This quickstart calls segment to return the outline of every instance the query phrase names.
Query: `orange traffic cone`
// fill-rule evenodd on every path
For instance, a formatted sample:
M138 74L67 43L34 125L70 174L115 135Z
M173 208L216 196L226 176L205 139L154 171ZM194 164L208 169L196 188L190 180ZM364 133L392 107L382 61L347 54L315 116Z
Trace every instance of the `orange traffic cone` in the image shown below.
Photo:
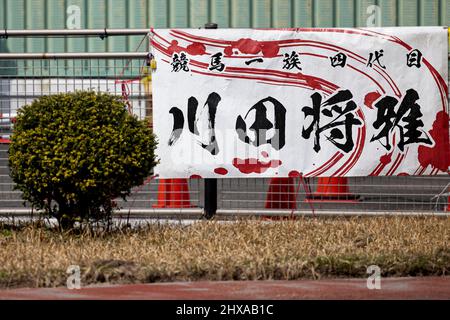
M316 192L308 196L306 200L313 201L345 201L352 202L356 201L359 197L352 194L350 192L348 184L348 178L344 177L319 177L318 180L318 186Z
M188 184L187 179L159 179L158 192L158 203L153 205L154 208L183 208L194 207L190 203L190 198Z
M294 185L294 178L290 177L286 178L271 178L270 183L266 198L265 209L296 209L296 197Z
M10 136L11 135L1 135L0 138L0 144L9 144L11 143Z

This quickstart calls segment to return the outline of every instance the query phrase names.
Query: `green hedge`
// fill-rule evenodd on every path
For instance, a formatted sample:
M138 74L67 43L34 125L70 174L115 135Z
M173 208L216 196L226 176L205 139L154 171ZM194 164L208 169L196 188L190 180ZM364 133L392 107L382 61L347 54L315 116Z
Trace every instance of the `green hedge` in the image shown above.
M133 186L140 185L151 172L156 163L154 151L156 146L156 139L146 122L138 120L135 116L129 115L121 98L113 95L91 91L78 91L73 93L67 93L40 97L19 110L9 151L10 174L18 189L23 192L23 198L33 204L35 208L44 210L48 215L56 217L63 228L71 228L75 221L89 221L110 218L114 206L113 199L119 197L126 198Z

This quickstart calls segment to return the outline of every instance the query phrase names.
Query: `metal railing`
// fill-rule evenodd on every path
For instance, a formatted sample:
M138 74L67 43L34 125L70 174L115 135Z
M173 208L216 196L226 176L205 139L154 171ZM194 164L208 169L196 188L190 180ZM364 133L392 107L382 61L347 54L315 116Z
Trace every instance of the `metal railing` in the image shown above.
M213 184L203 179L180 179L166 180L150 179L144 185L134 188L127 202L116 200L123 209L119 213L125 216L129 214L159 216L178 214L185 216L201 216L213 193L213 212L220 216L251 214L249 215L340 214L449 214L450 176L387 176L383 177L351 177L346 181L340 181L338 185L316 178L301 180L297 177L274 180L265 178L219 179ZM133 113L141 118L151 115L151 83L145 71L146 52L129 53L59 53L25 54L0 53L0 136L0 192L0 213L27 213L32 209L28 203L24 207L20 192L13 189L14 185L10 177L7 158L8 140L12 130L11 121L19 108L42 95L86 89L109 92L124 97L132 106ZM12 30L0 31L0 37L69 35L94 36L122 34L145 34L149 31L140 29L138 33L133 30L99 30L84 32L77 30L54 30L49 34L49 30ZM333 195L326 187L340 191L339 196Z
M267 215L290 214L322 214L326 213L339 214L359 214L401 212L418 213L447 212L448 200L446 194L450 178L446 176L391 176L387 177L359 177L349 178L346 187L339 197L332 197L318 190L324 187L316 177L303 182L294 177L275 182L265 178L217 179L217 213L221 215L238 214L260 214ZM135 55L122 53L119 60L116 55L104 54L87 55L67 58L65 54L53 55L51 59L23 59L23 54L17 54L15 60L0 60L0 112L2 117L0 127L2 137L6 139L11 132L10 119L21 106L29 103L38 96L81 89L91 89L110 92L122 96L126 95L133 108L133 113L142 118L152 111L149 106L151 96L142 72L146 55L142 54L138 60ZM163 215L167 213L192 214L200 215L205 203L205 188L203 179L187 179L187 185L175 186L180 180L165 181L170 185L158 194L159 180L155 179L142 186L136 188L126 203L118 199L123 214L128 212ZM13 183L10 178L7 162L7 144L1 144L0 149L0 211L5 212L17 212L30 209L30 205L22 206L21 192L13 190ZM163 197L171 197L171 193L186 193L182 203L171 202ZM339 188L345 186L333 186Z
M13 59L0 59L0 134L1 138L0 151L0 212L6 213L27 213L32 209L28 203L23 204L20 191L14 190L14 184L9 176L8 159L8 139L13 130L12 121L20 107L30 103L39 96L85 89L107 92L123 97L131 104L133 113L141 119L151 112L151 104L150 83L144 70L147 53L136 54L130 53L115 53L113 54L87 54L83 55L57 54L35 57L28 54L15 54ZM177 207L165 208L164 203L158 202L158 180L149 180L146 184L135 188L127 202L117 198L118 204L126 214L137 212L152 212L163 216L168 210L172 213L176 211L186 214L201 214L200 194L201 180L192 180L188 182L190 206L180 211Z

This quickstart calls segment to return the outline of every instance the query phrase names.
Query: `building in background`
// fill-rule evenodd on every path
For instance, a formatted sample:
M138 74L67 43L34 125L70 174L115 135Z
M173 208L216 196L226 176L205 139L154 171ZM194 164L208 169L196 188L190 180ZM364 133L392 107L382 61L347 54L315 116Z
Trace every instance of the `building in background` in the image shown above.
M298 27L355 27L378 26L415 26L448 25L450 17L450 0L0 0L0 29L51 29L84 28L197 28L208 22L216 22L220 28L275 28ZM6 44L0 39L0 52L95 52L134 51L142 37L132 37L113 37L102 40L95 38L86 39L82 38L22 39L9 40Z

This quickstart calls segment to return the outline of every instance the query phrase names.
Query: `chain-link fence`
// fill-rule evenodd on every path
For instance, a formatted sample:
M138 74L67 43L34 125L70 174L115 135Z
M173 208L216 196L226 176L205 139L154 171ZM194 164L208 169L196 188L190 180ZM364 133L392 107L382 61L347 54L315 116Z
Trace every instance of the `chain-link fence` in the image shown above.
M134 189L127 202L116 200L125 209L120 212L132 212L146 214L180 213L184 215L196 214L200 215L213 196L213 211L217 208L217 214L259 214L268 215L306 213L358 214L402 212L409 213L441 213L450 211L448 200L450 177L446 176L402 176L330 178L303 178L299 177L266 179L262 178L230 179L219 179L209 182L202 179L167 179L161 180L149 178L145 184ZM146 58L133 59L121 58L107 59L98 54L95 59L16 59L0 60L0 128L1 132L0 159L0 212L7 213L31 210L30 206L25 203L25 208L19 191L14 190L14 186L9 174L7 155L9 137L13 129L13 121L18 109L39 96L43 95L87 89L109 92L122 96L134 114L141 118L151 115L151 80L149 76Z

